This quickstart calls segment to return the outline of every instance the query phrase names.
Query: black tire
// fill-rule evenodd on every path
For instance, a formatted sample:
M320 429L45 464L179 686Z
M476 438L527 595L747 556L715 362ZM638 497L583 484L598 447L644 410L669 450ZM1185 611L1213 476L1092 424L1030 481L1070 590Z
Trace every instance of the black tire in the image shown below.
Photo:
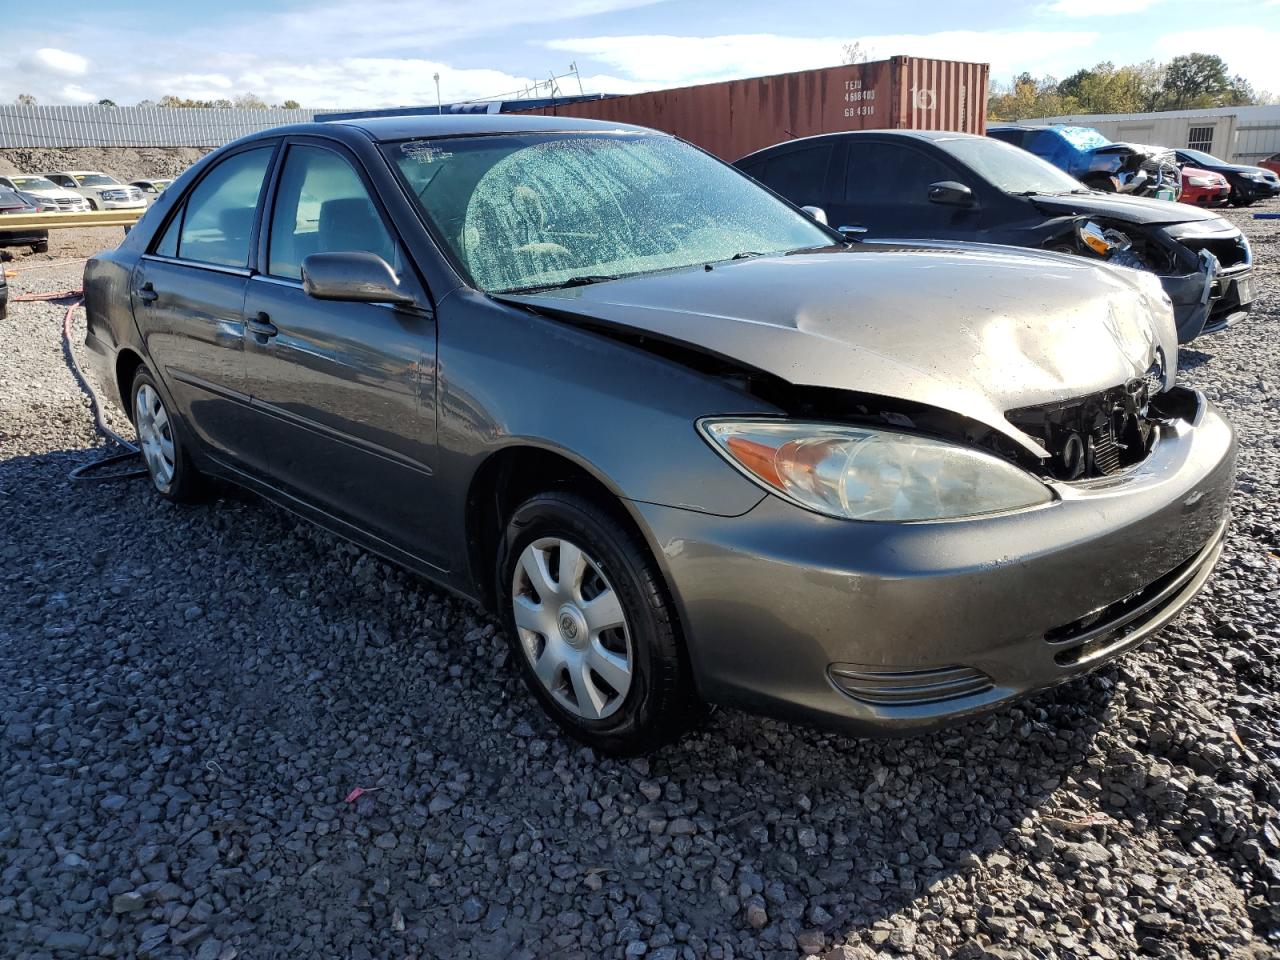
M1254 203L1256 198L1250 198L1248 199L1234 199L1230 201L1231 205L1235 207L1241 208L1250 206Z
M88 204L91 211L96 211L99 209L96 201L92 199L87 199Z
M654 560L642 539L608 511L585 497L564 493L543 493L523 502L510 517L497 553L495 593L513 657L527 685L544 710L572 737L600 752L614 756L648 751L673 739L686 730L701 714L673 605ZM629 689L614 713L599 720L589 720L566 710L538 678L516 628L512 592L516 566L526 547L543 538L563 538L586 552L620 600L631 645L632 677Z
M166 482L153 464L144 454L142 458L149 472L153 488L160 496L175 502L191 502L202 498L206 487L204 479L192 463L188 454L185 439L185 429L176 413L169 409L155 379L145 367L139 367L134 376L129 392L131 416L141 444L140 408L139 396L145 386L158 398L165 411L168 429L168 436L173 446L172 474Z
M48 241L44 240L32 244L31 249L33 253L47 253L49 246Z

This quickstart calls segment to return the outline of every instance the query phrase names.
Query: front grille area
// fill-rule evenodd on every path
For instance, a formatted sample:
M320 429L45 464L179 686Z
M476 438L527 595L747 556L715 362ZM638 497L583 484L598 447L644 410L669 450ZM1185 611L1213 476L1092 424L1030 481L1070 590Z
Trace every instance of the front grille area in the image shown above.
M1226 270L1246 266L1250 263L1249 251L1243 236L1208 239L1190 238L1179 241L1186 247L1197 254L1202 250L1206 250L1217 259L1221 269Z
M852 698L868 705L877 707L896 706L904 707L934 704L984 693L993 688L993 683L985 673L972 667L952 666L927 669L913 669L836 663L829 666L829 677L840 690Z
M1056 479L1068 481L1108 476L1141 462L1149 453L1154 441L1154 424L1148 416L1148 405L1163 390L1163 363L1157 361L1143 377L1101 393L1061 403L1017 409L1009 412L1007 417L1015 426L1039 440L1051 455L1046 467Z

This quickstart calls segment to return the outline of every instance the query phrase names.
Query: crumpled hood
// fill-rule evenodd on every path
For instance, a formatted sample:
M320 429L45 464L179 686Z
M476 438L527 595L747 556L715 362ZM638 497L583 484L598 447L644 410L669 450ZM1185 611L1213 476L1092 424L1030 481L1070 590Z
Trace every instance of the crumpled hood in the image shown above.
M1187 204L1146 197L1090 191L1086 193L1072 194L1037 194L1031 198L1035 205L1045 212L1058 215L1067 214L1110 217L1134 223L1151 225L1203 221L1220 221L1229 228L1229 222L1212 211Z
M696 346L798 385L841 389L917 402L956 412L997 429L1040 457L1047 454L1038 442L1006 420L1006 411L1085 396L1121 385L1149 370L1158 346L1163 350L1171 383L1177 355L1177 336L1170 307L1156 283L1142 281L1143 273L1091 264L1077 257L996 246L954 244L943 247L871 245L761 258L524 295L501 295L498 299L557 314L593 320Z

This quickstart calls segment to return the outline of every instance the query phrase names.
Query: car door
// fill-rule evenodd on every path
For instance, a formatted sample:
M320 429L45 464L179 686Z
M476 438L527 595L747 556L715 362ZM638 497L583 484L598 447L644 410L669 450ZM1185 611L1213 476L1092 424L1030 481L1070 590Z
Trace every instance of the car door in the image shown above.
M429 309L401 309L388 304L321 301L307 295L301 281L301 264L310 253L361 251L381 255L424 305L428 303L422 281L417 276L357 160L328 142L302 139L290 143L283 159L271 203L270 228L262 246L263 271L249 280L246 304L246 368L256 423L249 440L254 466L267 470L286 495L430 563L441 559L436 512L432 511L435 449L435 320Z
M831 226L852 227L870 239L968 239L975 235L979 226L978 206L961 207L933 202L929 196L929 185L944 181L956 181L973 189L972 177L924 148L914 144L850 137L848 141L842 190L835 190L826 212Z
M245 383L243 310L258 206L276 147L275 141L233 152L207 171L174 210L148 251L140 258L130 280L133 313L154 371L168 390L184 422L217 459L230 464L242 463L241 444L252 418Z

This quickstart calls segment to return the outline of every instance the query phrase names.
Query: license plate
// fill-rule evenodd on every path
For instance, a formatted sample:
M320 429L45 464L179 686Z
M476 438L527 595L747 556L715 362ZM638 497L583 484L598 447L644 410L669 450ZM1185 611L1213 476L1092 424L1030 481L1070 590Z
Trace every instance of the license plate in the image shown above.
M1255 299L1255 295L1252 276L1248 276L1237 281L1237 300L1241 306L1247 305Z

